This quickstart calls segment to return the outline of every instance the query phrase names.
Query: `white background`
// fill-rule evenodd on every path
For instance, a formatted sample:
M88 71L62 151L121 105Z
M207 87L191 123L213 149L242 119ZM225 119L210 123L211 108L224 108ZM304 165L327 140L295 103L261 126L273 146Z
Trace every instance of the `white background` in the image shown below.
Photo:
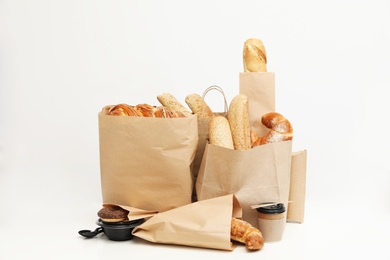
M390 3L384 0L364 1L175 1L118 1L75 0L53 1L2 0L0 7L0 259L94 259L178 256L197 258L208 256L216 258L297 259L331 259L369 257L374 251L379 259L389 259L390 225L389 105L390 33ZM190 93L202 94L207 87L214 84L222 86L229 102L238 92L238 74L243 71L242 50L244 40L252 37L262 39L267 49L268 69L276 74L276 108L295 125L294 150L308 149L306 214L304 224L288 224L282 241L266 245L261 252L249 253L241 246L233 252L152 244L136 239L122 243L109 241L103 237L87 240L78 235L78 230L95 228L96 213L101 205L97 114L104 105L125 102L130 104L147 103L158 105L156 96L168 91L182 101ZM214 110L222 111L223 107L220 96L209 93L208 101Z

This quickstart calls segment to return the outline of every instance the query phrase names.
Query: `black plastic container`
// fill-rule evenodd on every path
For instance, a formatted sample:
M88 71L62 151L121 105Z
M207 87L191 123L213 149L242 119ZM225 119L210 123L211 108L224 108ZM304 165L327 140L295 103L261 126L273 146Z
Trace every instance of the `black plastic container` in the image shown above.
M146 220L142 219L132 221L114 222L105 222L98 218L97 225L101 226L93 231L87 230L81 230L77 233L87 238L91 238L102 232L106 235L108 239L115 241L124 241L133 239L133 235L132 232L134 228L142 224Z

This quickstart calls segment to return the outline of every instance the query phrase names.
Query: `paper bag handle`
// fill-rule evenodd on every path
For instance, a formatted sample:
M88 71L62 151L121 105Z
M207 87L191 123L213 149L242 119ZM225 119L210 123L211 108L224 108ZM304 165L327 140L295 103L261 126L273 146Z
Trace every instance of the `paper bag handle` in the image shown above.
M209 87L203 92L202 97L204 100L206 95L209 91L214 90L216 90L220 92L223 96L224 100L224 112L227 113L228 111L228 104L226 98L226 97L222 88L216 85L213 85Z

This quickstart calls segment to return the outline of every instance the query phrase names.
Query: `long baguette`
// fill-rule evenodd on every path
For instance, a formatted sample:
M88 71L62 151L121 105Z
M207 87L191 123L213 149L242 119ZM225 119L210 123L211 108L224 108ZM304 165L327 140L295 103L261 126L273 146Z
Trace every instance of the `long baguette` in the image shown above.
M189 110L176 99L172 94L168 93L162 93L162 94L157 96L157 100L164 106L174 110L182 112L186 117L190 115L192 115L191 111Z
M232 100L229 107L228 114L228 119L230 126L235 150L246 150L250 149L252 145L251 142L251 136L249 114L249 110L248 97L243 94L237 94Z
M194 93L186 96L185 101L194 114L197 114L198 118L208 118L214 116L214 115L211 109L201 96L198 94Z
M263 42L259 39L253 38L251 38L244 42L243 56L244 66L244 72L267 72L267 57L265 48Z

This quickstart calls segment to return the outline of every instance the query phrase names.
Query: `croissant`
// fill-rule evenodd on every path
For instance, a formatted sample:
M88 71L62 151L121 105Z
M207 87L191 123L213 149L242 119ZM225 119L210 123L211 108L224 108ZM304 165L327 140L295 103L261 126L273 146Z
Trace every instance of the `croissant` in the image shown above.
M109 109L108 114L108 115L119 116L141 116L143 115L132 106L125 104L119 104L114 106L113 106Z
M275 112L270 112L263 115L261 121L263 125L270 129L268 133L261 137L258 137L255 132L251 132L251 137L252 147L269 143L274 143L276 142L292 140L293 138L293 128L289 120L279 113Z
M241 219L238 219L233 217L231 223L231 239L245 244L246 248L250 250L260 250L264 245L264 239L262 234L260 230L256 228L249 223Z

